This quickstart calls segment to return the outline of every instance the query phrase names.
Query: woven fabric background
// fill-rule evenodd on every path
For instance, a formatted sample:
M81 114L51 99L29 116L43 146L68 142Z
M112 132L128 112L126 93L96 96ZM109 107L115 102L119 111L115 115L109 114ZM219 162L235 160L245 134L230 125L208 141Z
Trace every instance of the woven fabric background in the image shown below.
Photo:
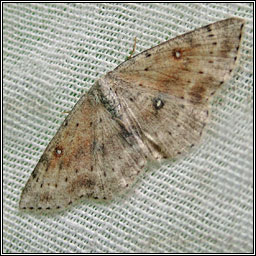
M247 3L243 4L151 3L110 4L106 3L57 4L53 3L3 3L3 34L4 150L3 161L3 251L10 253L59 253L146 252L212 253L253 252L253 71L253 4ZM118 197L109 204L96 203L85 200L65 210L52 214L43 213L39 214L22 212L17 209L21 192L41 155L66 116L83 93L89 89L97 78L112 70L126 59L132 49L135 37L137 37L136 53L140 52L176 36L219 20L234 16L244 18L246 22L240 61L229 82L225 84L212 104L212 117L201 143L189 154L175 162L170 161L159 168L145 173L138 181L130 193Z

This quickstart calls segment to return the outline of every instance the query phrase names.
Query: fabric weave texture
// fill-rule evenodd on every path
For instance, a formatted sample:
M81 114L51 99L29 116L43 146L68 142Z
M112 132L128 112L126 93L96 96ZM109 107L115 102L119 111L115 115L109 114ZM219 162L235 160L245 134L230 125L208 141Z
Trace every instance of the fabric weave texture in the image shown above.
M253 56L253 4L247 3L239 4L165 3L79 3L3 3L3 193L3 252L8 253L141 253L253 253ZM98 203L84 200L61 212L36 214L19 211L18 206L21 192L44 150L67 115L83 93L87 91L99 77L112 70L129 56L135 37L137 38L136 54L174 37L228 17L239 17L246 20L244 35L239 62L230 79L222 88L211 105L211 120L200 144L189 154L175 161L170 161L145 173L127 194L119 196L109 203Z

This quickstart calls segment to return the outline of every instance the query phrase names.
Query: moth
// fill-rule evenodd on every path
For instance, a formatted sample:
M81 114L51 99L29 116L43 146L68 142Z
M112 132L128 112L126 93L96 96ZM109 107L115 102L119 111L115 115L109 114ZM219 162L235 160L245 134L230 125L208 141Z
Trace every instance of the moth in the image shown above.
M244 20L237 18L229 18L195 30L160 44L137 55L124 62L112 71L97 80L88 92L82 96L67 117L45 150L22 192L19 205L20 209L43 210L64 208L81 198L109 200L119 193L129 189L148 162L157 162L166 159L172 159L183 153L187 152L198 143L209 117L209 103L218 89L229 79L237 61L240 49Z

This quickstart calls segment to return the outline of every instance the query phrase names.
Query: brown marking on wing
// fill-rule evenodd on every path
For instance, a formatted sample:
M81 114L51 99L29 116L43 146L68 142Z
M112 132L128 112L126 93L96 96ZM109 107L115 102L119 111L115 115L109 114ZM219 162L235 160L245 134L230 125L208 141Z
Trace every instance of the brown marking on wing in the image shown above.
M48 202L48 201L52 200L52 195L51 197L50 192L47 191L45 192L40 195L40 201L43 202Z
M206 91L205 87L202 87L204 86L200 84L196 84L196 85L192 87L189 93L189 94L191 97L190 101L194 103L202 103L200 102L204 99L205 91Z
M80 174L82 175L78 175L75 180L74 179L70 185L69 185L67 190L70 194L75 192L76 190L79 191L80 189L87 190L91 190L96 184L96 183L92 177L90 178L86 175L84 174Z

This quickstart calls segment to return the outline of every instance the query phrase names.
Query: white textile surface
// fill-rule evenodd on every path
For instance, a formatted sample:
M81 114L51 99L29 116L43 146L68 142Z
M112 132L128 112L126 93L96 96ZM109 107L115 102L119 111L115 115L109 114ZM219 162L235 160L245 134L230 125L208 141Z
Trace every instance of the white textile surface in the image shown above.
M88 253L117 252L121 253L144 252L212 253L253 252L253 58L253 4L177 3L36 3L3 3L3 80L4 104L3 199L3 251L10 253L54 253ZM98 203L84 200L62 211L52 214L42 213L38 214L19 211L18 206L21 192L41 155L67 114L83 93L89 89L97 78L112 70L128 57L137 37L136 54L175 36L229 17L239 17L246 19L244 38L241 50L241 58L229 82L225 84L213 102L211 108L212 116L202 141L193 151L175 162L171 161L154 170L148 171L141 177L129 193L117 197L110 203Z

